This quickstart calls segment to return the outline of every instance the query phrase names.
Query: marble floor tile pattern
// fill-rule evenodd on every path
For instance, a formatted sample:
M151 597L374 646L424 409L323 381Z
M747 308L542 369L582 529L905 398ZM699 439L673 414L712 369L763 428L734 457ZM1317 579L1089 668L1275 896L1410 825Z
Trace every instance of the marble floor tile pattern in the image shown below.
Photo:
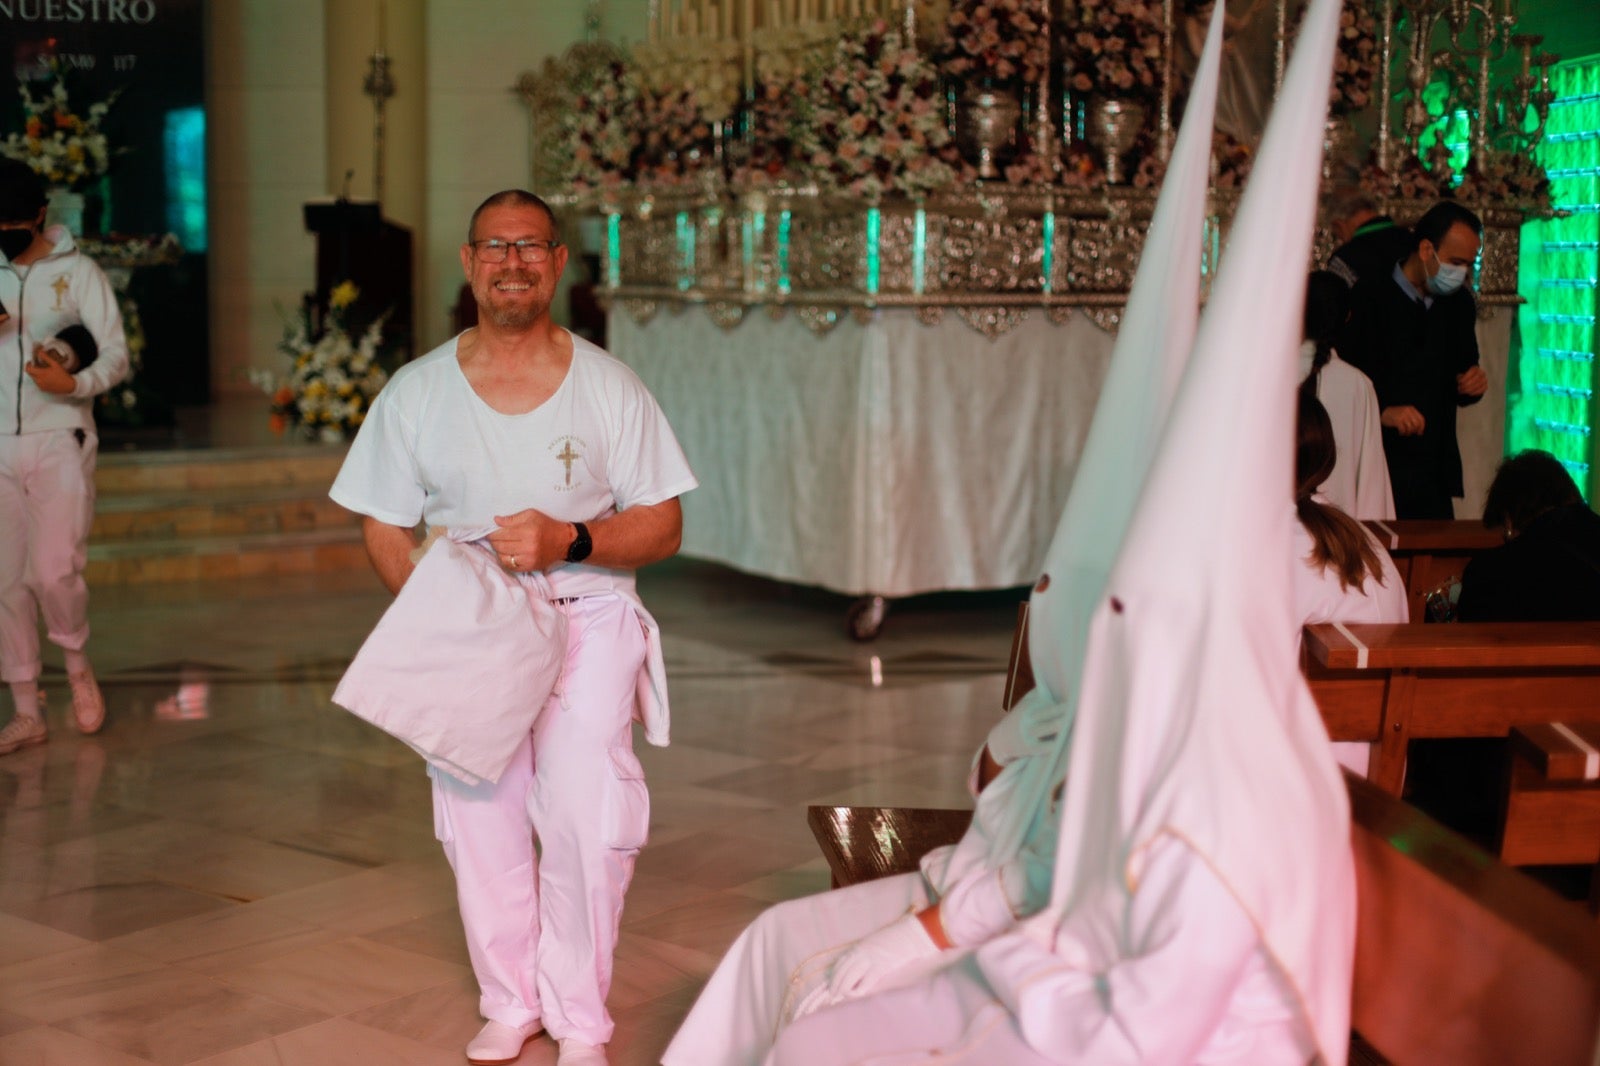
M330 691L388 599L367 572L96 590L91 648L110 711L105 732L87 739L73 731L59 657L46 670L50 743L0 758L0 1066L458 1064L480 1022L448 868L433 837L427 780L414 753L329 703ZM609 1054L615 1066L653 1064L727 944L766 904L826 889L829 877L803 819L807 803L967 805L962 783L969 755L996 717L1018 592L922 598L897 605L877 643L852 644L842 632L846 598L752 578L705 563L676 559L644 572L640 588L662 625L672 693L672 746L638 746L652 788L652 830L627 901L610 1005L618 1026ZM526 1046L521 1063L553 1065L556 1048L544 1037Z

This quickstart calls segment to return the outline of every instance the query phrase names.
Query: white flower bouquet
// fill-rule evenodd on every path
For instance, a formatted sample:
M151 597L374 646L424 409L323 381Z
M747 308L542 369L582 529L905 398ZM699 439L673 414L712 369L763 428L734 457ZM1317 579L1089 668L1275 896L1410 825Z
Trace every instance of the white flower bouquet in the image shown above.
M319 335L314 335L309 315L303 312L290 326L278 348L294 360L286 376L260 370L250 372L251 382L271 396L270 423L276 433L296 426L304 436L332 443L352 437L362 424L373 399L387 381L387 374L377 362L386 315L377 317L361 334L359 341L353 340L344 318L358 295L357 287L346 280L330 293L329 323Z

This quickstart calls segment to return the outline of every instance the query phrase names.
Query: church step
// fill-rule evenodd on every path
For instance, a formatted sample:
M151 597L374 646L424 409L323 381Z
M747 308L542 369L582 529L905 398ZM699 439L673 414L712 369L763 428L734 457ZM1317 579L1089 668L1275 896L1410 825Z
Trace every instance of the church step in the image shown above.
M92 587L310 574L368 568L358 519L329 500L326 494L344 459L347 445L278 441L233 447L108 452L98 457L95 525L90 541L86 576Z
M89 544L86 577L90 587L176 581L214 580L319 573L369 566L358 525L346 527L244 535L135 539Z
M159 493L139 492L112 493L98 496L91 543L146 538L229 536L359 526L359 519L329 499L323 486L290 486L282 487L221 489Z
M176 492L294 486L315 487L324 493L338 472L348 446L343 444L317 444L301 443L231 449L118 452L103 453L97 458L96 491L103 496L119 493Z

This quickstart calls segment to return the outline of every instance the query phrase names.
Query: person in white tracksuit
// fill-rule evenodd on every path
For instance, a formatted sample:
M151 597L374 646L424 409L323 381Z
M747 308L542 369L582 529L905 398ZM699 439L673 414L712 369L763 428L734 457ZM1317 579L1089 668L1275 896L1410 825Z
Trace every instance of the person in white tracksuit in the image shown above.
M634 592L634 569L675 553L682 533L678 497L698 484L661 411L634 373L598 348L554 324L548 309L566 258L552 210L532 193L512 189L489 197L474 214L460 258L479 308L480 324L399 370L376 399L330 492L336 502L363 515L367 548L380 577L397 592L411 573L417 523L453 529L495 526L486 540L507 572L546 575L552 602L567 614L567 660L554 690L498 782L469 784L431 767L436 829L456 876L459 904L486 1025L466 1049L470 1063L510 1062L542 1027L560 1042L560 1066L601 1065L613 1025L605 1006L623 898L648 825L648 795L631 743L630 718L639 717L652 744L667 742L667 712L653 627ZM464 667L459 686L473 684Z
M94 503L94 474L98 442L92 410L93 398L118 384L128 374L128 351L115 293L101 269L78 250L65 227L44 227L46 198L39 177L21 161L0 159L0 302L9 314L0 323L0 676L9 686L16 713L0 732L0 756L48 739L41 706L39 621L42 615L49 639L64 651L76 727L85 734L99 731L105 719L104 701L86 652L88 592L84 574ZM94 362L74 375L42 351L64 328L85 326L99 351Z

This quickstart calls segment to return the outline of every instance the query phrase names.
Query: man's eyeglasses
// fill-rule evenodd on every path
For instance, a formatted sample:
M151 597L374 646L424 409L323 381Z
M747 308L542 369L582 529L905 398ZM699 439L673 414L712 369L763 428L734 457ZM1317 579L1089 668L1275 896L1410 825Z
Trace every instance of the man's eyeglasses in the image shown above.
M542 263L548 260L553 250L561 246L561 241L526 239L510 242L492 238L469 242L477 259L487 264L498 264L506 261L513 247L521 262L532 264Z

